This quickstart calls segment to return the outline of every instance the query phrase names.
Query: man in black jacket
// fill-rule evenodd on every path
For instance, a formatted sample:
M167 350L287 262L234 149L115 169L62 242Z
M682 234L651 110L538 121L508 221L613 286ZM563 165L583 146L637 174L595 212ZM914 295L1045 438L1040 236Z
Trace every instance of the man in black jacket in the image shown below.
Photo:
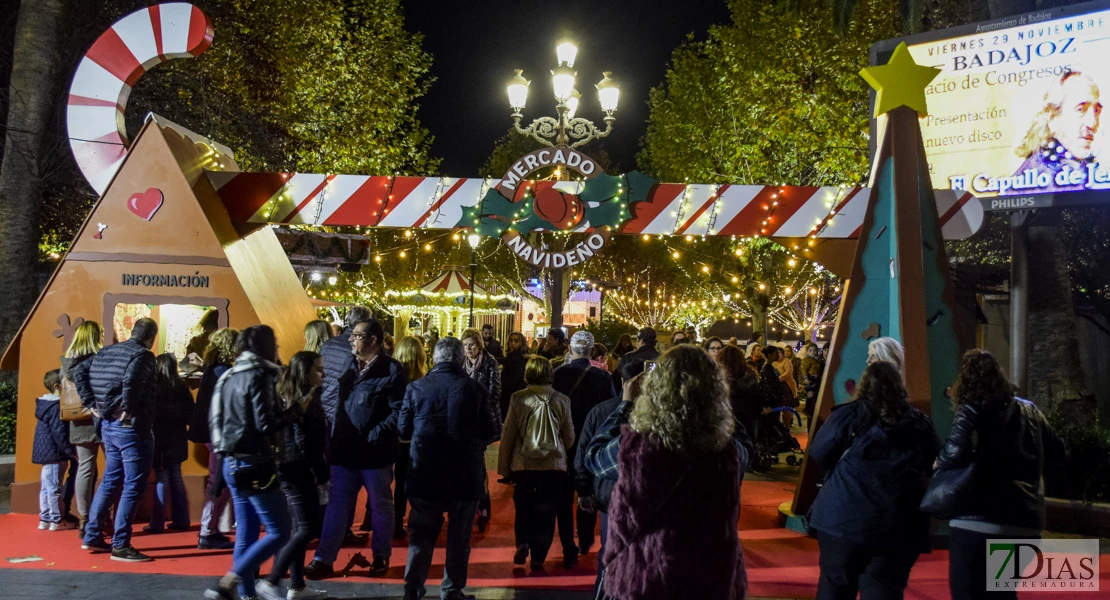
M499 364L504 361L505 355L502 346L498 340L494 338L492 325L487 323L482 326L481 333L485 350L495 358Z
M399 433L402 439L410 439L410 467L406 490L412 509L409 519L411 531L408 561L405 572L405 600L423 598L435 542L443 526L445 512L448 516L445 571L440 598L451 600L474 598L463 593L467 580L471 533L479 501L485 494L484 451L498 433L488 417L489 396L485 386L469 377L463 367L465 350L457 338L443 338L436 343L434 350L435 365L429 374L411 384L407 389L399 420Z
M156 339L159 328L154 320L144 317L135 323L128 341L105 347L90 360L88 380L95 399L96 410L102 417L101 435L106 457L106 469L89 512L82 548L96 552L111 552L112 560L128 562L144 562L152 559L136 550L130 544L132 525L139 504L146 489L153 458L153 435L152 431L155 399L155 355L150 351ZM106 544L101 533L106 508L121 489L111 545Z
M371 319L372 315L369 308L362 306L354 306L349 309L344 321L345 329L338 335L324 342L319 350L324 363L325 373L321 399L330 432L335 422L336 408L339 402L341 381L349 382L347 378L354 372L356 360L352 353L349 338L352 330L356 323Z
M305 576L313 580L333 575L333 564L350 525L349 512L356 499L360 487L365 487L372 507L373 529L371 548L374 559L369 572L370 576L382 576L388 571L395 523L392 489L393 468L398 452L397 420L408 379L403 365L385 354L382 348L384 334L381 322L367 319L356 324L349 335L351 352L357 360L356 371L347 393L340 394L329 438L329 460L331 467L331 493L325 516L321 538L313 560L305 570ZM348 383L340 381L341 390L348 390Z
M606 370L596 368L591 365L590 356L594 346L594 336L586 331L578 331L572 337L570 343L571 361L554 370L554 389L570 398L572 419L574 426L576 445L580 439L588 413L597 405L617 395ZM560 499L557 516L560 539L564 549L564 564L568 569L576 565L579 552L586 555L593 544L597 515L588 503L582 508L575 509L575 490L581 498L593 496L592 489L585 487L578 488L574 484L576 478L574 459L577 445L567 449L568 476ZM578 544L574 543L574 518L576 512Z
M621 389L623 385L623 381L622 377L626 367L629 363L636 362L653 361L657 359L660 353L656 349L656 333L654 329L650 327L646 327L639 330L637 337L637 349L624 355L612 375L614 389Z

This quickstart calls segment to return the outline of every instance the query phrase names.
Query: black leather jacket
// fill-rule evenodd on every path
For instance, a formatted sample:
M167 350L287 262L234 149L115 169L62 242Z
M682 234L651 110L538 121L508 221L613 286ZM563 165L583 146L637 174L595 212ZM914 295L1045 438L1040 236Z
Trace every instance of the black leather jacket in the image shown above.
M214 451L225 454L274 458L272 448L283 446L275 443L285 428L285 423L280 414L280 407L275 388L279 370L277 366L249 352L244 352L237 358L235 364L218 380L209 413L209 426Z
M1032 529L1043 529L1045 525L1045 506L1042 479L1045 462L1058 463L1066 460L1068 451L1064 442L1055 434L1038 408L1027 400L1016 398L1000 406L961 404L956 411L951 431L941 451L938 461L941 468L959 468L977 460L975 477L967 505L959 510L955 518L983 521Z

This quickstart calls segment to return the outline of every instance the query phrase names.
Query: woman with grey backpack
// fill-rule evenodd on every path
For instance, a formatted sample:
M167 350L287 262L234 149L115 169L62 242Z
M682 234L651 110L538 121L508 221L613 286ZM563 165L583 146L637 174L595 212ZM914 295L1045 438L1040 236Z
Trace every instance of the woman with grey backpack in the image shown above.
M517 550L514 556L514 564L523 565L531 552L531 568L541 570L553 540L560 488L567 469L567 451L574 443L574 430L568 397L554 390L552 386L554 378L550 360L539 356L533 356L528 359L525 370L526 388L513 394L505 419L498 457L498 474L514 483L515 531Z

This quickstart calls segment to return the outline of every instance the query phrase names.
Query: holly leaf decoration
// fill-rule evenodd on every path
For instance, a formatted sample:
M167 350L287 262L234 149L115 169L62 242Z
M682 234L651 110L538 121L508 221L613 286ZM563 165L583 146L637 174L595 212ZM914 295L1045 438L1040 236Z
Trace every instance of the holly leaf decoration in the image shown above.
M535 214L532 208L531 196L527 196L520 202L514 203L492 187L476 206L464 208L462 217L455 227L471 228L481 236L498 237L507 229L513 229L523 233L536 229L555 231L559 228Z

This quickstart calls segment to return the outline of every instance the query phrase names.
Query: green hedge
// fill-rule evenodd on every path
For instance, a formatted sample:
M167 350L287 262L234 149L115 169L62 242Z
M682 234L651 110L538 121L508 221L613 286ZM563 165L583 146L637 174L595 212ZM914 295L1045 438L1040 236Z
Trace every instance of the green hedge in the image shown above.
M17 388L12 384L0 382L0 454L13 454L15 449L17 400Z
M1110 428L1100 427L1092 422L1078 423L1075 419L1058 414L1050 415L1050 421L1054 429L1068 444L1070 451L1069 462L1062 468L1046 468L1046 494L1053 497L1091 502L1110 502ZM1090 415L1090 420L1094 421L1094 416Z

